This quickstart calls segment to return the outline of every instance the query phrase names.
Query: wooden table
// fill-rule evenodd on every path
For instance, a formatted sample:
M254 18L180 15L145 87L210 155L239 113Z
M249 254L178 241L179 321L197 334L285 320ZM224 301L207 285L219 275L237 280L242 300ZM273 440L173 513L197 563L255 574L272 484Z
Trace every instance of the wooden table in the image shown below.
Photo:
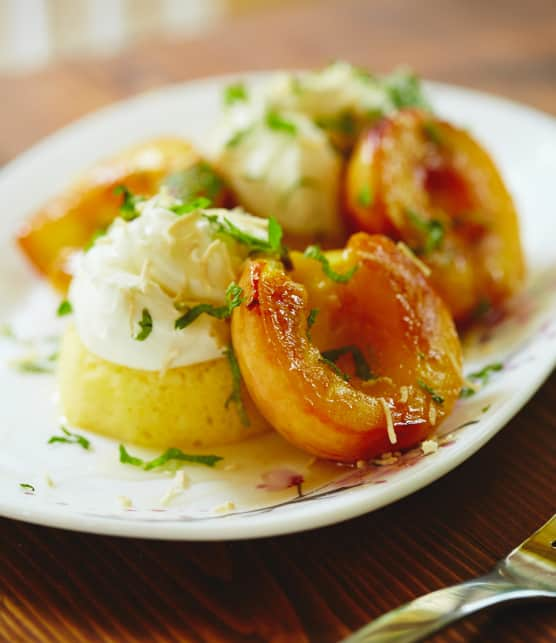
M552 377L519 415L476 456L431 486L392 506L350 522L312 532L256 541L211 544L149 542L72 533L0 520L0 638L5 641L334 641L386 610L426 592L484 572L555 512L556 482L555 411L556 377ZM109 61L68 62L25 77L0 77L1 163L8 160L52 130L97 107L144 89L208 74L246 69L319 65L333 58L343 58L384 71L405 60L426 76L500 93L556 114L556 2L550 1L455 0L422 2L408 0L301 3L240 19L196 42L176 43L148 42ZM556 641L556 612L554 605L519 606L468 620L435 637L434 641Z

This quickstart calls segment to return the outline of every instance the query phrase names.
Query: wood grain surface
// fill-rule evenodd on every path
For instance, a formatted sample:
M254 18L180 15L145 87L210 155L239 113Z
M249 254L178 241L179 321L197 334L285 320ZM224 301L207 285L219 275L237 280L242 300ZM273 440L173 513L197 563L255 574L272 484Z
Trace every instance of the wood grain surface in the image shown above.
M556 512L556 379L554 375L515 419L474 457L431 486L389 507L343 524L293 536L232 543L165 543L78 534L0 519L0 641L212 641L333 642L385 611L426 592L482 574ZM48 133L91 110L139 91L208 74L261 68L313 66L340 57L384 71L406 61L425 76L499 93L556 114L556 3L552 0L517 1L451 0L376 0L369 2L348 0L299 3L238 19L201 40L185 42L150 41L111 60L66 62L29 76L0 76L0 164L7 161ZM473 641L556 642L556 606L547 604L512 607L474 617L430 639L437 642Z

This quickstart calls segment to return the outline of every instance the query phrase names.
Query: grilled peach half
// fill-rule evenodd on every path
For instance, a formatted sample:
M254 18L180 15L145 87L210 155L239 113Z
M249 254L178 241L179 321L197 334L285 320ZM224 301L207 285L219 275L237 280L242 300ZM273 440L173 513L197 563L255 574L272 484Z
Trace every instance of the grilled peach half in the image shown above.
M227 204L230 195L222 182L186 141L175 138L162 138L136 145L111 158L106 159L91 168L66 190L49 201L27 221L17 235L17 243L38 271L48 277L55 287L63 291L70 284L69 260L75 250L83 248L92 239L96 232L108 226L118 214L124 196L115 193L115 187L125 185L131 192L146 197L154 195L163 182L167 182L169 190L178 196L192 197L207 196L218 206Z
M345 209L354 229L374 233L380 233L405 241L432 270L431 282L447 303L457 323L463 325L472 320L477 310L488 306L497 308L518 288L524 278L524 263L516 211L511 197L496 166L486 151L465 131L420 110L402 110L385 119L362 136L348 164L346 176Z
M248 260L240 281L245 300L232 314L232 339L246 385L260 412L287 440L315 456L345 462L367 459L387 451L409 448L425 438L453 407L461 387L461 347L450 313L417 264L392 241L384 236L359 233L352 236L344 249L326 253L327 275L321 263L299 253L292 253L293 270L288 273L281 262L265 258ZM328 277L330 268L341 282Z

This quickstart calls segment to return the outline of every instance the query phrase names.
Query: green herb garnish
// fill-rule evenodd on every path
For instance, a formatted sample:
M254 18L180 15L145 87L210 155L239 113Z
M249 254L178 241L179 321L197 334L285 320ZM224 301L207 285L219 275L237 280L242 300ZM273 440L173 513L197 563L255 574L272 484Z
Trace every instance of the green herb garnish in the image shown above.
M172 460L177 460L194 464L200 464L212 467L219 461L224 458L214 455L207 455L189 454L185 453L180 449L175 447L167 449L164 453L150 461L146 461L140 458L130 455L122 444L119 445L119 459L120 463L136 466L148 471L165 465Z
M340 377L345 381L349 381L350 377L347 373L343 372L334 362L321 355L319 361L329 367L334 373Z
M249 127L238 131L226 142L225 147L228 148L232 148L236 147L250 134L254 127Z
M46 357L35 359L22 359L12 362L13 367L18 371L22 373L42 374L49 373L53 373L55 368L54 364L59 354L55 352Z
M206 209L206 208L210 207L211 203L210 199L203 197L198 197L189 202L179 204L171 206L168 209L173 212L178 216L198 210Z
M414 226L424 234L424 246L422 251L425 255L440 247L444 239L444 225L439 221L434 219L432 220L428 220L424 218L419 214L413 210L407 208L406 213L408 218Z
M104 228L99 228L92 234L90 239L84 247L84 251L86 252L92 248L95 244L98 239L106 235L109 227L102 227Z
M244 291L235 282L231 282L226 291L226 304L217 307L207 303L202 303L192 307L185 307L185 313L175 321L175 329L180 330L184 329L196 320L201 314L206 314L217 319L226 319L230 317L234 308L238 307L243 301L242 295Z
M465 377L468 380L472 380L478 383L481 388L485 386L488 382L492 373L501 371L504 368L502 363L497 362L484 366L481 370L471 373ZM466 398L470 397L476 393L476 389L470 386L471 387L463 387L460 392L460 398Z
M361 350L355 345L348 345L336 349L332 349L322 352L322 357L326 360L335 363L342 356L346 354L351 354L353 358L355 368L356 376L365 381L377 378L372 372Z
M347 136L351 136L357 133L357 122L354 116L349 112L343 112L337 115L328 117L322 117L315 120L315 124L322 129Z
M309 341L312 342L311 330L316 320L319 310L318 308L311 309L307 318L306 332L306 336Z
M288 269L291 265L288 249L282 243L283 232L281 226L274 217L270 217L268 221L268 235L267 240L263 240L242 230L226 218L221 219L216 215L204 215L207 220L212 224L216 231L216 233L232 239L239 243L248 247L250 253L263 253L278 256Z
M59 317L68 315L72 313L73 311L72 306L69 300L63 300L59 305L56 313Z
M224 354L228 360L232 377L232 391L225 403L225 408L227 408L232 401L237 405L238 413L243 426L249 426L250 422L245 408L241 394L241 383L242 377L238 362L232 345L230 345L224 352Z
M433 401L439 404L443 404L445 399L441 396L431 387L422 380L418 378L417 382L420 388L430 394Z
M338 273L331 268L329 260L322 252L319 246L315 245L311 245L306 248L304 255L309 258L320 262L322 266L322 270L328 278L338 283L346 283L350 280L357 270L359 266L355 265L345 273Z
M21 489L22 489L26 491L35 492L35 487L32 485L28 483L20 483L19 485Z
M369 207L373 202L373 195L369 185L364 185L360 190L357 196L357 203L363 207Z
M423 94L420 80L418 76L411 72L397 71L382 79L382 84L395 108L400 109L408 107L417 107L429 111L430 107Z
M114 194L119 195L123 195L123 201L120 207L120 217L127 221L131 221L137 218L140 214L136 206L141 202L145 200L144 197L132 194L125 185L119 185L114 190Z
M5 323L0 325L0 337L3 337L7 339L16 339L16 336L12 326L9 324Z
M232 105L238 102L244 102L248 100L248 93L245 86L243 82L240 82L229 85L225 88L223 96L224 104L228 106Z
M266 115L266 125L271 129L285 133L291 136L295 136L297 133L297 126L293 122L286 119L281 116L281 115L274 111L269 111Z
M151 334L153 327L153 322L152 317L148 309L144 308L142 311L142 318L138 322L140 329L134 337L135 340L139 341L143 341Z
M442 136L439 128L435 122L431 121L426 121L423 125L423 131L428 140L433 143L437 145L442 145Z
M82 447L83 449L88 450L90 449L90 441L84 437L75 433L69 432L66 427L61 426L61 430L64 434L64 436L53 436L48 440L48 444L57 443L72 444L76 444Z
M200 161L181 171L173 173L164 180L163 185L167 188L170 195L186 203L198 197L205 197L214 202L224 188L224 184L222 180L209 164L203 161Z

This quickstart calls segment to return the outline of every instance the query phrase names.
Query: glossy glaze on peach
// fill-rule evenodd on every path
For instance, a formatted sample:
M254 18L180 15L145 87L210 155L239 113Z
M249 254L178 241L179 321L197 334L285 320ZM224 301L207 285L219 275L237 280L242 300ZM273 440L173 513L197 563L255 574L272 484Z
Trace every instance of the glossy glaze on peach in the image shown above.
M521 285L524 274L524 261L515 206L498 170L487 152L465 131L418 110L404 110L384 119L375 127L362 136L348 165L346 181L345 204L346 213L354 229L383 234L402 240L419 253L421 258L432 270L431 281L448 304L456 321L460 325L472 320L478 309L488 306L497 308ZM443 227L442 243L424 253L424 227L433 220ZM416 224L419 218L423 225Z
M271 424L291 442L316 456L347 462L370 458L384 452L411 447L427 436L455 404L461 385L461 348L449 311L430 285L419 267L390 240L382 236L360 233L351 237L345 250L327 253L335 271L342 273L357 265L356 273L344 284L332 281L324 275L321 264L298 253L292 253L294 271L288 274L281 263L266 259L253 259L248 262L240 282L245 294L245 302L233 312L232 338L247 388L259 409ZM322 352L347 345L358 346L373 373L373 379L365 381L356 376L352 356L347 354L337 360L337 366L349 379L339 374L322 360ZM307 319L312 308L319 308L315 324L307 334ZM388 429L388 415L392 420L394 435Z

